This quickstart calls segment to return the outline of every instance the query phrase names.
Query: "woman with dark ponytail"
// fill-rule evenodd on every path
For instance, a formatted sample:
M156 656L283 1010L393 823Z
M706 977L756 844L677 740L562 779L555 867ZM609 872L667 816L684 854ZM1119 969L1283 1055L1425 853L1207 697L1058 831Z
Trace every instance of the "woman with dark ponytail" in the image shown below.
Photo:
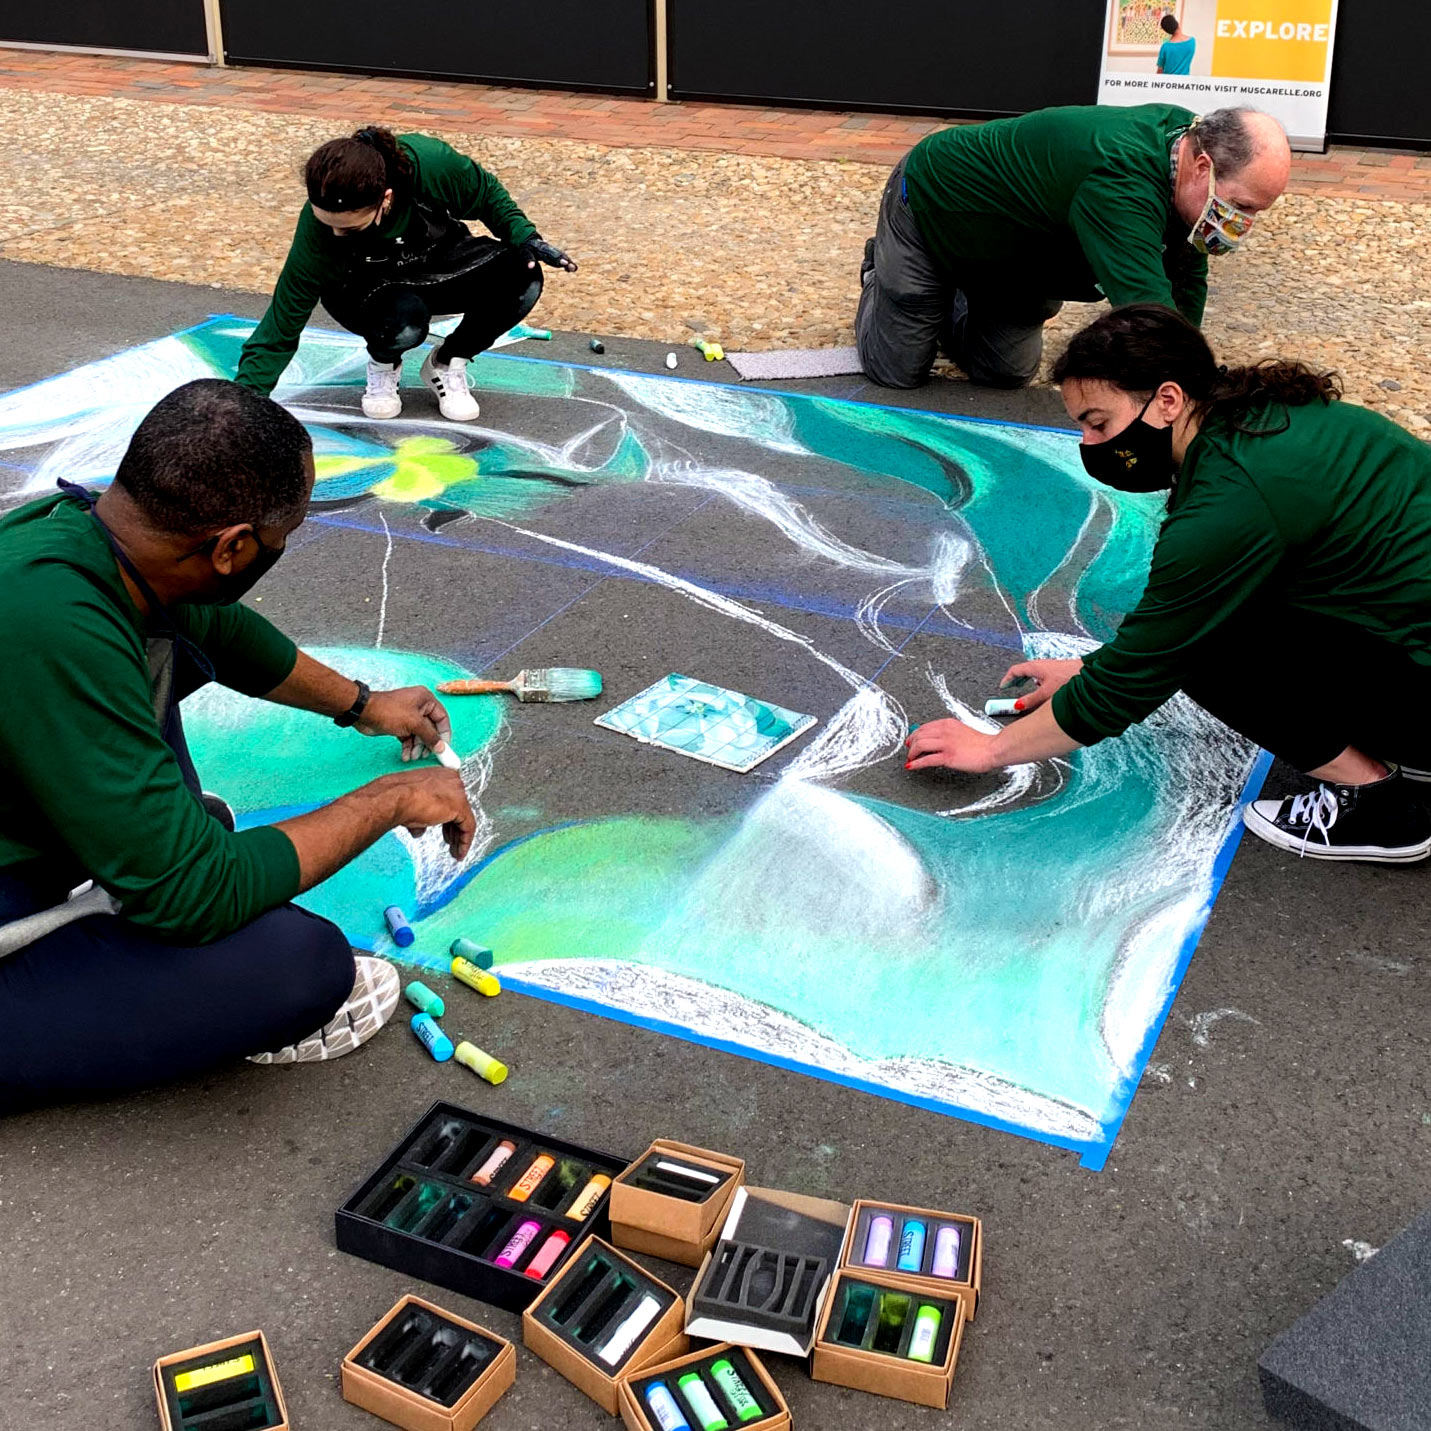
M435 315L462 314L458 327L426 356L421 373L447 419L470 422L480 411L467 386L466 363L529 313L542 291L541 263L575 272L577 264L541 236L494 175L438 139L367 126L350 137L327 141L310 156L304 171L308 197L266 315L243 347L235 380L261 394L270 394L296 349L304 326L320 300L335 320L367 341L369 358L362 408L369 418L391 419L402 412L399 384L403 354L423 342ZM495 237L474 237L464 220L478 219Z
M1056 756L1121 733L1181 690L1227 724L1320 782L1309 793L1247 805L1246 828L1274 845L1314 858L1401 863L1431 855L1431 816L1411 783L1431 778L1431 448L1383 416L1341 401L1336 376L1280 359L1232 369L1219 367L1201 334L1176 313L1152 304L1116 309L1075 335L1053 369L1067 409L1082 431L1081 461L1092 478L1123 491L1171 490L1143 596L1112 640L1080 661L1021 661L1004 678L1037 682L1020 704L1026 714L991 737L950 719L919 726L909 741L909 766L979 771Z

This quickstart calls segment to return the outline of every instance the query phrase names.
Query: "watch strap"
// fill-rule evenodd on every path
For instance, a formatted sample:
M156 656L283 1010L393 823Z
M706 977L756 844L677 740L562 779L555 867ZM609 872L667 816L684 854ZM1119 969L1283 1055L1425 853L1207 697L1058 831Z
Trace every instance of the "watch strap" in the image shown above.
M371 696L371 691L368 685L360 680L355 680L358 689L358 693L351 707L345 712L333 718L336 725L345 728L352 727L360 718Z

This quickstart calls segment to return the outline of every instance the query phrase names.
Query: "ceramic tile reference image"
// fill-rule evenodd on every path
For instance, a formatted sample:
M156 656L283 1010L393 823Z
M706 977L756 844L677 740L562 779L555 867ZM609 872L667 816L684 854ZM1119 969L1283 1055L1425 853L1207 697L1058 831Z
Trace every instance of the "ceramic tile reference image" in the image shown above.
M747 772L813 726L816 718L674 673L596 719L595 724L676 753L741 773Z
M601 703L520 704L509 696L449 697L454 743L478 823L471 854L455 866L436 835L391 834L302 900L363 944L418 970L445 968L447 944L460 935L493 949L504 986L1074 1149L1090 1167L1103 1164L1231 857L1239 797L1259 776L1259 752L1180 697L1121 740L980 777L904 772L902 743L912 724L951 715L976 725L1008 665L1028 657L1074 657L1107 639L1141 592L1161 512L1158 497L1111 492L1086 477L1069 433L496 354L471 365L482 417L469 425L443 422L410 354L400 419L373 423L360 414L365 351L349 334L310 330L277 395L313 433L317 478L310 517L249 600L319 657L378 687L572 665L601 671ZM7 504L53 489L57 477L103 486L144 412L179 382L232 373L250 322L221 317L0 398L0 495ZM212 686L185 702L185 725L200 775L252 825L310 809L398 766L391 744ZM809 715L816 723L740 778L697 759L674 760L592 724L675 671ZM399 951L381 911L402 909L416 940Z

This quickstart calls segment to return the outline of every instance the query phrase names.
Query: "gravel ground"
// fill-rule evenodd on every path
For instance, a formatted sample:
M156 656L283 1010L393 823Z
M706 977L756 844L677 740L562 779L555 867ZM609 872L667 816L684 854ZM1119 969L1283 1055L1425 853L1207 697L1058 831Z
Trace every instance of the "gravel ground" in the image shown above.
M536 317L544 326L681 343L700 333L737 349L850 344L859 259L887 170L881 165L778 159L437 131L496 172L544 233L580 260L579 275L552 274ZM0 169L8 200L0 228L0 258L268 292L279 270L303 194L298 173L307 154L334 131L329 120L115 98L0 91ZM1283 353L1341 370L1350 396L1431 437L1431 302L1422 283L1431 204L1293 196L1282 199L1238 255L1215 262L1206 331L1225 362ZM1051 349L1098 309L1070 304L1050 327Z

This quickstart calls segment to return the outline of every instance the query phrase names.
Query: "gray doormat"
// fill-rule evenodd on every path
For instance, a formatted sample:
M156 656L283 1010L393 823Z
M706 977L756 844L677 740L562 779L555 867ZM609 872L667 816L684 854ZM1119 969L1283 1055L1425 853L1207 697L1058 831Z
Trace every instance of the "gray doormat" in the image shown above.
M861 372L857 349L851 346L831 349L800 349L742 353L730 352L725 355L742 380L769 380L824 377L857 374Z

